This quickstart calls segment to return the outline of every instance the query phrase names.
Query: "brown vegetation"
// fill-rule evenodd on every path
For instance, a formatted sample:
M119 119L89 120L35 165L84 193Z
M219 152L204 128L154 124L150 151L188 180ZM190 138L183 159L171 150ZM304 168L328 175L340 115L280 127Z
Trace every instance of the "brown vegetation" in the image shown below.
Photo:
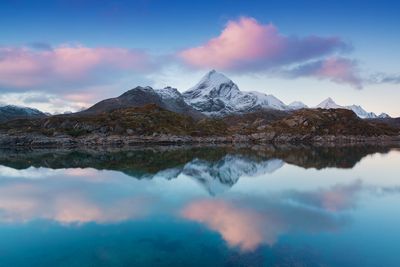
M344 109L308 109L286 112L267 110L241 115L232 115L222 118L205 118L197 120L191 117L169 111L152 104L139 107L126 108L95 114L76 114L55 116L39 119L19 119L0 124L0 133L10 136L24 135L32 133L49 137L68 136L75 138L91 135L104 136L125 136L147 137L164 135L171 136L204 137L212 137L249 136L251 140L263 139L272 140L279 136L278 140L291 140L294 135L297 140L304 140L322 136L361 136L368 137L391 136L399 136L399 129L377 122L359 119L352 111Z

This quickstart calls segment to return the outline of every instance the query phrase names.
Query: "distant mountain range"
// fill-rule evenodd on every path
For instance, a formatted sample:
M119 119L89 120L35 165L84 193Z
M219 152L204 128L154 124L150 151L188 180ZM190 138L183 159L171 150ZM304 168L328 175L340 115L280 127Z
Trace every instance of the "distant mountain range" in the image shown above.
M322 102L318 105L317 104L316 108L329 109L339 109L339 108L343 109L347 109L351 110L355 113L356 113L358 117L365 119L387 118L390 118L389 114L383 113L379 114L381 115L376 115L376 114L372 112L368 112L358 105L343 106L339 105L331 98L328 98Z
M48 115L47 114L36 109L27 107L23 107L12 105L7 105L5 106L1 106L0 109L0 122L3 122L11 119L24 118L34 118L45 117Z
M164 109L177 113L189 116L193 118L201 118L206 116L219 117L235 114L244 114L261 110L269 110L290 111L308 108L335 109L346 109L351 110L359 117L365 119L383 119L390 118L389 114L383 113L377 116L374 112L369 112L357 105L343 106L336 103L330 98L323 101L318 105L314 107L309 107L300 101L296 101L287 105L277 98L275 96L253 91L247 92L241 91L235 83L224 75L212 69L194 86L181 94L176 88L168 87L161 89L154 89L148 86L144 87L138 86L124 93L118 97L107 99L99 102L87 109L77 114L93 114L110 111L123 108L136 107L140 107L149 104L154 104ZM0 107L0 122L16 118L37 117L46 116L46 114L36 109L24 107L10 106Z
M167 87L163 89L154 89L150 87L137 87L128 91L116 98L104 100L87 109L84 113L91 113L109 111L115 109L129 107L137 107L152 103L173 112L189 115L192 117L201 117L202 115L220 117L232 114L242 114L267 109L286 111L296 110L306 108L339 109L348 109L353 111L359 117L364 119L389 118L390 116L385 113L380 114L379 116L372 112L368 112L358 105L344 106L338 105L330 98L323 101L318 105L314 107L310 107L299 101L292 102L291 104L287 105L275 96L253 91L248 92L240 90L236 84L224 75L212 69L194 86L181 94L176 88Z
M305 108L339 109L339 108L352 110L358 116L363 119L368 118L389 118L390 116L385 113L380 114L379 116L372 112L365 111L362 107L357 105L345 106L338 105L330 98L325 100L315 107L310 107L299 101L292 102L291 104L287 105L273 95L269 95L258 92L248 92L240 91L237 85L231 80L222 74L212 70L203 77L198 84L183 93L184 98L186 102L197 110L207 115L221 116L233 113L244 113L262 109L293 110Z

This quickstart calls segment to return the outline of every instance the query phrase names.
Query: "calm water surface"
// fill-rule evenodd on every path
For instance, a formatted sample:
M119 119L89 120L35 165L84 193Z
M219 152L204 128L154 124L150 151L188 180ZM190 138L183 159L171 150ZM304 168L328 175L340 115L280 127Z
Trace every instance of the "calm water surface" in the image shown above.
M44 150L24 151L0 151L0 266L226 266L280 266L400 267L400 149L369 147L335 148L285 147L220 148L182 147L157 147L126 150L92 151Z

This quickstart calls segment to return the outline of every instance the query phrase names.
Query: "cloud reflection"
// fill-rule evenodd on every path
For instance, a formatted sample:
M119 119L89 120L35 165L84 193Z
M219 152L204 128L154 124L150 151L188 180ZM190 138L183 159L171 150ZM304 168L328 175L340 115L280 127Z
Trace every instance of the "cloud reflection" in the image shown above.
M337 184L327 188L322 188L311 191L300 191L294 190L280 192L266 196L236 195L232 198L226 199L197 199L187 204L182 210L180 214L185 219L203 224L210 229L219 233L229 246L238 248L243 251L251 251L263 244L274 245L280 236L292 232L328 232L337 231L349 223L351 218L347 211L357 207L359 195L364 192L382 195L386 193L399 193L398 187L390 188L364 185L361 180L357 180L348 184Z
M275 240L274 236L262 236L262 216L255 211L237 208L233 206L233 205L222 200L201 200L188 204L181 213L184 218L206 224L211 229L219 232L230 246L237 246L244 250L253 250L260 244L264 242L273 243Z
M120 222L125 220L139 218L147 215L154 200L153 197L142 194L126 194L111 183L105 183L95 184L86 182L83 180L77 183L76 181L64 181L61 179L44 179L46 180L35 181L31 180L3 181L0 187L0 222L7 223L17 223L26 222L39 219L52 220L64 224L78 224L91 222L102 223L113 223ZM109 190L116 190L117 194L112 194Z
M349 209L355 207L358 194L364 189L363 185L361 180L357 180L352 183L348 184L337 184L329 188L325 189L319 189L315 191L305 192L292 191L287 193L287 197L293 201L306 205L330 211L339 211Z

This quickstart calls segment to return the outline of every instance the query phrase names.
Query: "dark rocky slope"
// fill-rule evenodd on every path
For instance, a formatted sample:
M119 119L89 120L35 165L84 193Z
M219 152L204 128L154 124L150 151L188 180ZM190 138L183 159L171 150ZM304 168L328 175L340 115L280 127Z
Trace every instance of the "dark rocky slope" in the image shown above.
M158 89L156 90L150 87L141 87L139 86L124 93L118 97L108 99L101 101L84 111L79 113L86 115L91 114L98 114L104 112L111 111L124 108L141 107L149 104L153 104L170 111L181 114L184 114L194 118L201 118L205 116L194 109L185 102L183 96L175 88L167 87L163 89Z
M26 118L42 118L47 116L46 114L36 109L11 105L7 105L5 106L1 106L0 109L0 123L15 119Z

